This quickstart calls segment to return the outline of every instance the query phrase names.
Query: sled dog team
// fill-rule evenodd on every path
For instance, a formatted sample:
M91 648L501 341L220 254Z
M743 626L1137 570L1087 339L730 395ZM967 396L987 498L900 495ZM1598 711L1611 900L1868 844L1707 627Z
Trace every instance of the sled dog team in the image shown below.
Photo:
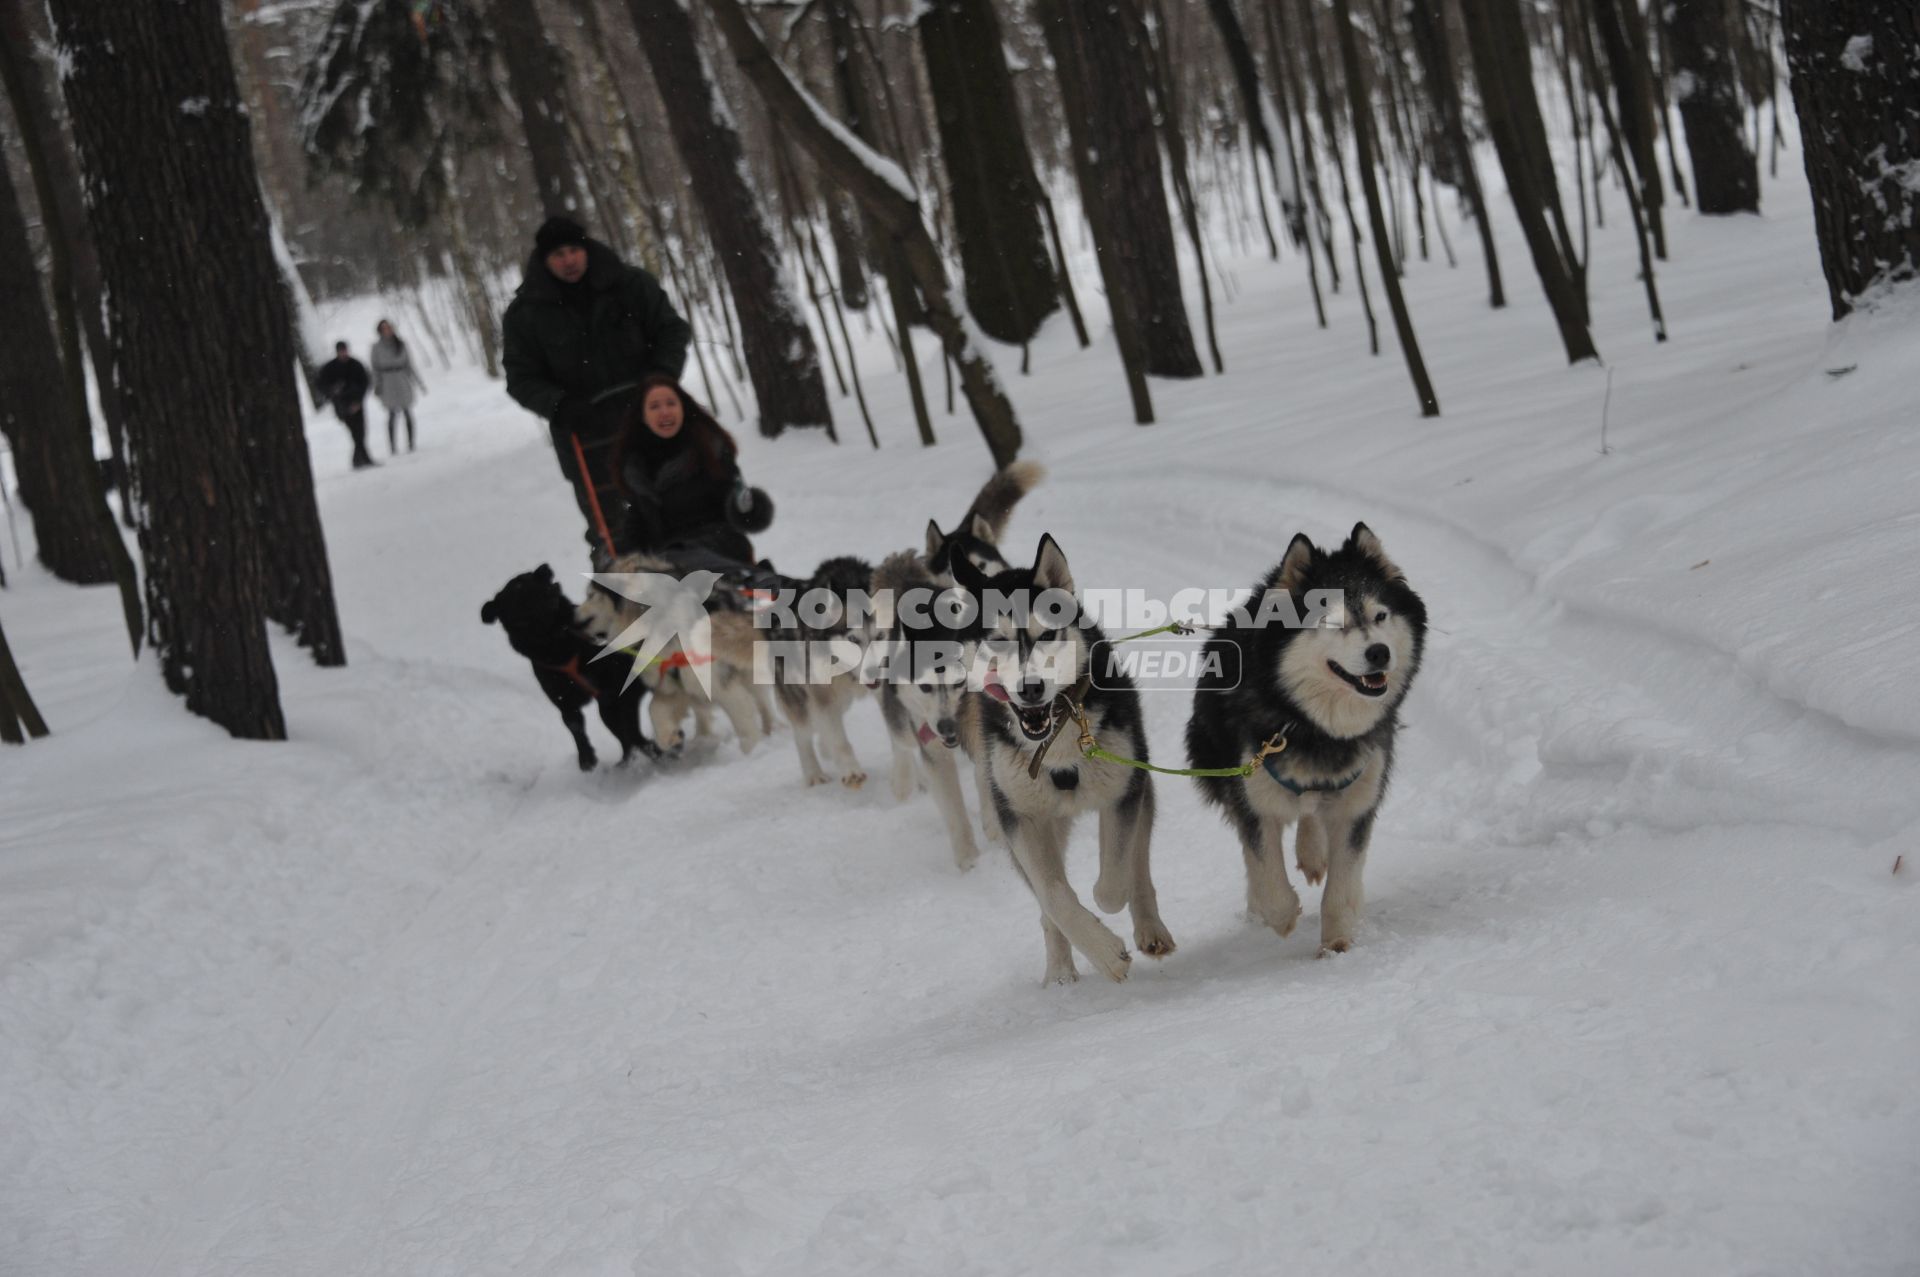
M1139 693L1122 669L1091 673L1102 631L1083 614L1066 622L1045 608L976 608L964 621L937 607L905 616L888 603L917 591L975 600L1073 597L1076 586L1065 552L1043 535L1029 567L1012 565L1000 545L1014 506L1045 474L1036 463L1016 463L994 474L953 529L930 523L923 547L887 555L876 568L852 556L829 559L796 587L801 598L824 591L842 605L836 616L804 608L769 629L727 591L708 605L712 639L690 652L674 640L628 683L633 661L594 658L617 636L645 635L651 611L597 584L575 608L546 567L515 578L481 613L501 623L573 733L582 769L595 765L581 712L591 699L628 756L679 750L689 714L704 736L718 708L746 752L771 728L773 702L790 724L805 780L858 786L866 780L843 723L854 701L875 692L892 746L892 792L903 801L923 782L941 813L956 864L964 870L979 856L962 792L960 755L970 762L985 839L1005 843L1040 908L1047 983L1077 980L1076 952L1112 981L1125 980L1132 960L1129 944L1084 903L1066 877L1066 847L1077 817L1098 818L1099 868L1091 899L1103 914L1130 913L1133 951L1160 959L1176 945L1159 912L1149 863L1155 793ZM1362 523L1335 549L1296 535L1247 603L1211 631L1188 724L1187 765L1201 791L1241 839L1250 913L1283 937L1295 928L1302 905L1284 862L1283 833L1292 825L1294 861L1309 885L1323 882L1321 952L1349 949L1363 908L1362 874L1375 820L1391 775L1398 710L1421 663L1426 610L1375 534ZM768 667L765 640L797 653L853 644L865 659L810 669L804 656ZM1314 625L1273 623L1262 603L1273 591L1288 597L1278 615L1294 619L1310 595L1335 603L1304 609ZM629 555L614 572L662 571L668 565ZM641 691L647 692L656 745L638 727ZM936 668L916 654L964 652L956 667L943 655ZM876 600L870 613L844 605L858 593Z

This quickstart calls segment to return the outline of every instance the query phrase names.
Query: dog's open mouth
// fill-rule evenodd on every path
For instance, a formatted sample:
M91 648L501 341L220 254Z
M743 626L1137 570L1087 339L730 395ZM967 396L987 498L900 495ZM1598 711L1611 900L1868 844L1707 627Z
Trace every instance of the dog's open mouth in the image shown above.
M1040 706L1028 706L1009 701L1022 732L1030 742L1045 740L1050 735L1055 719L1056 697Z
M1387 690L1388 682L1386 672L1373 672L1361 675L1355 675L1350 673L1334 661L1328 660L1328 667L1341 679L1363 696L1376 697L1384 695Z

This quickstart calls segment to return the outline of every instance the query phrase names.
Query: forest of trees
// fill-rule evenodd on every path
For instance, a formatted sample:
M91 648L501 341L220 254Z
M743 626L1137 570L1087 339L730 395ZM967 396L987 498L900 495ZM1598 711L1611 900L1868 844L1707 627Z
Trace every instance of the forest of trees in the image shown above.
M765 434L816 428L878 446L849 331L882 329L909 381L919 439L934 441L938 387L922 384L915 352L942 351L949 412L958 392L996 463L1019 454L1024 429L981 344L1025 345L1057 313L1084 345L1110 326L1137 422L1154 420L1153 379L1224 375L1214 306L1224 252L1303 260L1309 287L1300 299L1325 327L1327 293L1357 292L1371 351L1383 354L1378 295L1423 416L1442 412L1399 277L1413 264L1456 253L1448 227L1473 227L1491 307L1538 286L1571 364L1600 357L1588 318L1590 240L1608 222L1633 238L1653 341L1668 339L1658 286L1676 216L1757 211L1760 167L1804 162L1835 318L1920 264L1920 48L1912 0L1014 0L176 0L166 5L0 0L0 425L41 562L63 581L117 586L134 648L150 645L170 689L237 736L275 740L286 733L266 634L279 625L323 665L345 660L301 422L304 299L376 291L402 299L425 342L499 370L499 319L543 215L564 211L660 278L697 330L688 384ZM46 731L0 636L0 739ZM1510 201L1533 269L1497 259L1486 207ZM1066 262L1081 245L1093 248L1100 288L1075 288Z

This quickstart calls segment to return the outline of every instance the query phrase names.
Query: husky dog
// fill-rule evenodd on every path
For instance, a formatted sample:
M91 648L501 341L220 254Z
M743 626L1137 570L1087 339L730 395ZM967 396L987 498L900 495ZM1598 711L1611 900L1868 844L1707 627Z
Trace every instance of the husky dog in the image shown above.
M952 752L962 744L958 725L965 691L964 674L981 636L975 627L957 631L928 615L924 626L898 614L898 601L916 590L930 598L955 585L950 566L956 556L989 575L1009 566L998 545L1016 504L1045 477L1044 467L1034 461L1015 462L990 476L951 533L930 520L923 552L903 551L887 557L873 575L872 592L876 601L875 640L869 651L869 669L893 662L885 677L868 681L878 692L893 751L892 790L901 802L912 794L917 769L938 803L959 868L969 869L978 856L958 782L958 767ZM989 817L990 802L981 773L975 770L984 825L989 841L998 841L998 821Z
M652 661L640 670L638 682L652 692L648 710L655 734L670 754L677 754L687 741L682 725L689 713L694 716L696 736L712 735L712 707L718 706L732 725L743 753L750 753L770 724L770 710L757 694L753 678L755 629L748 613L722 604L706 609L710 627L707 650L690 651L676 634ZM650 626L656 623L652 608L627 600L596 583L576 612L577 624L603 646L624 636L636 649L646 643ZM641 555L628 555L611 561L609 573L671 573L667 563ZM619 670L622 679L631 666L615 653L597 663ZM697 663L710 665L705 690L691 668Z
M952 564L956 557L989 574L1004 570L1009 564L998 548L1008 520L1019 501L1045 478L1046 470L1037 462L1017 461L995 472L985 484L952 532L942 532L936 520L928 523L924 556L926 570L942 585L953 585Z
M1113 981L1125 980L1132 960L1124 941L1081 903L1065 876L1065 853L1074 817L1091 810L1099 816L1100 872L1094 888L1095 903L1108 914L1129 906L1138 950L1157 959L1173 952L1176 945L1159 915L1148 859L1155 803L1149 773L1116 763L1083 758L1078 748L1081 722L1096 743L1117 756L1146 761L1147 749L1138 694L1124 676L1103 678L1097 687L1085 673L1093 645L1103 637L1097 627L1077 613L1064 620L1046 601L1072 599L1074 584L1066 557L1050 536L1042 536L1032 569L1007 570L990 577L959 555L951 564L959 585L982 601L990 668L982 688L968 690L961 727L991 803L982 820L997 822L1010 843L1016 866L1039 902L1046 955L1046 982L1077 980L1073 951L1077 949ZM1012 610L996 606L996 599L1024 600L1028 606Z
M933 793L948 834L956 865L963 871L972 867L978 856L960 786L955 754L961 743L958 713L966 690L965 672L979 634L941 624L929 613L925 625L910 624L898 609L912 594L928 600L947 588L928 571L923 555L903 551L885 559L873 574L876 638L867 654L892 748L892 789L896 800L906 801L915 789L916 770Z
M623 764L637 751L657 759L661 752L640 726L639 713L645 688L624 685L624 671L593 660L601 646L578 624L575 607L559 586L549 565L543 564L535 570L517 575L480 609L482 623L502 625L514 650L529 660L540 689L557 708L575 743L580 770L591 771L598 759L586 734L582 710L589 701L595 701L602 721L621 743Z
M853 556L840 556L823 561L809 579L793 582L799 600L830 595L838 609L828 620L810 620L808 606L799 607L793 624L780 626L761 635L792 646L800 659L781 660L774 668L756 667L757 679L772 678L775 698L791 725L804 779L810 787L830 780L815 750L816 733L843 785L856 790L867 780L845 731L845 713L866 690L860 675L860 654L870 636L863 620L856 629L849 595L868 590L874 570L868 562Z
M1339 600L1314 628L1236 623L1239 617L1214 630L1208 646L1237 645L1240 661L1223 660L1213 668L1242 671L1240 685L1227 689L1224 676L1202 675L1187 731L1188 756L1194 768L1229 767L1244 763L1273 743L1261 766L1244 778L1199 778L1203 799L1220 808L1241 839L1248 877L1248 911L1283 937L1293 930L1302 908L1283 861L1282 832L1297 821L1296 860L1309 885L1327 880L1322 900L1321 953L1349 950L1363 905L1362 870L1376 816L1391 773L1398 710L1420 664L1426 627L1426 608L1363 522L1336 551L1321 551L1304 534L1295 536L1280 564L1254 590L1248 617L1258 616L1270 590L1290 595L1294 615L1309 616L1316 591L1339 591Z

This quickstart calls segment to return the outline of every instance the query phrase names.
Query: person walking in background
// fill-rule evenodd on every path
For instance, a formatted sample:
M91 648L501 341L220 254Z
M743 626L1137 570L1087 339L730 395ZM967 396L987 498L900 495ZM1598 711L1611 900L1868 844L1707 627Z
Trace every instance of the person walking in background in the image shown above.
M367 450L364 402L371 384L371 378L365 366L351 356L347 342L336 342L336 357L320 368L315 384L318 394L330 402L336 416L348 429L354 445L352 464L356 470L377 465Z
M624 526L625 508L611 454L642 380L655 373L677 379L685 363L691 330L651 273L623 262L607 245L589 238L578 222L554 216L540 225L522 282L504 315L504 365L508 393L517 403L546 419L561 469L588 524L586 538L597 554L610 553L616 530Z
M411 363L409 351L390 321L382 319L377 326L377 339L370 353L374 394L387 410L390 456L398 453L397 426L399 418L405 419L409 453L415 449L416 435L413 407L417 393L425 390Z

